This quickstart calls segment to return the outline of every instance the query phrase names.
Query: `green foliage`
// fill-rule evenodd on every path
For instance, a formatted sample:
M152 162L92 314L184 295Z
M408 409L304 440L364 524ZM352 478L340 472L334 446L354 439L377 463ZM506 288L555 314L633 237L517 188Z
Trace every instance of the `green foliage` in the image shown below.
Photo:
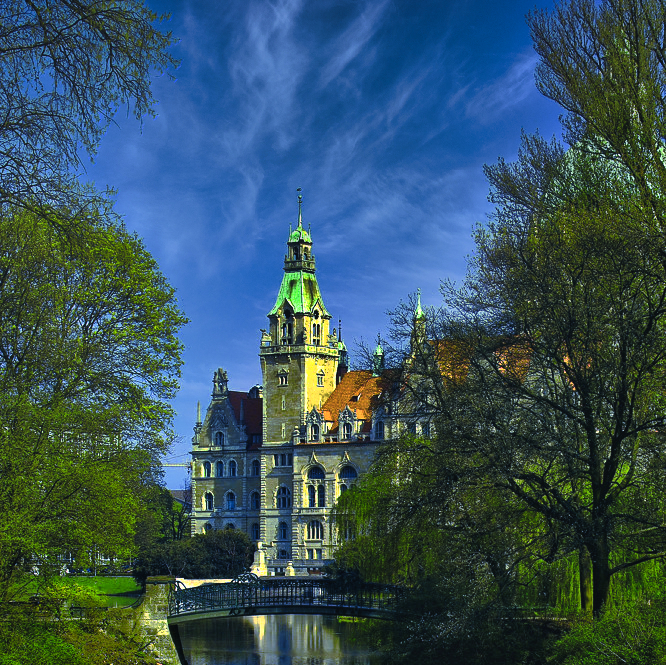
M598 621L579 620L554 647L554 662L564 665L657 665L666 663L666 606L663 599L653 600L641 598L617 606L607 608Z
M139 240L121 227L110 226L103 220L81 219L79 240L71 244L37 216L24 213L0 220L0 307L5 315L0 323L0 578L0 597L7 598L20 583L25 572L37 564L41 576L48 577L51 561L64 552L70 552L83 564L94 550L122 556L130 554L135 522L145 488L153 482L156 458L168 445L172 411L167 401L174 394L179 373L181 345L175 335L185 319L176 307L174 293Z
M232 578L247 570L252 562L255 545L246 534L236 529L211 530L205 534L197 534L191 538L155 544L140 552L135 564L134 573L138 582L143 584L148 576L168 575L173 577L196 578Z
M139 550L144 550L157 543L180 539L189 536L190 519L191 515L173 496L169 490L157 484L154 484L146 488L144 495L143 508L137 520L134 542Z

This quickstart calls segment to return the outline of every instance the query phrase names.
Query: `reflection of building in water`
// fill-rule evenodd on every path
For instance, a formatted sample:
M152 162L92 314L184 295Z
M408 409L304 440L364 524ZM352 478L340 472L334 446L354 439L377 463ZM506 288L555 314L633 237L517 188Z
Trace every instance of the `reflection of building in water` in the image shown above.
M337 617L317 615L261 615L253 617L243 617L199 620L180 624L180 632L186 657L190 665L347 665L380 663L380 655L371 652L367 644L367 636L360 630L361 624L340 621Z

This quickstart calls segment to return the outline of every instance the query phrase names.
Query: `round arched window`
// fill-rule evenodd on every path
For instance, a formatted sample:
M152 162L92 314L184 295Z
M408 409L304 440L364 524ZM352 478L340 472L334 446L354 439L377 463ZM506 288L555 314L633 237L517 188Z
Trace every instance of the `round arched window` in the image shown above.
M325 479L325 473L322 468L318 466L313 466L315 467L310 468L308 472L308 479Z

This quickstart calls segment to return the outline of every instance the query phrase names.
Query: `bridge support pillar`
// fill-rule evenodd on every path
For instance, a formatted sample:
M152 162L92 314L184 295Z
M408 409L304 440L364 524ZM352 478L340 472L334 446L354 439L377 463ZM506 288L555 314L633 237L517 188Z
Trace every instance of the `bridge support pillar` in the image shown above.
M168 593L170 588L174 583L174 579L148 578L146 582L146 588L144 600L136 611L139 624L145 640L149 642L154 657L163 665L187 665L182 649L177 626L170 628L167 621L168 603Z

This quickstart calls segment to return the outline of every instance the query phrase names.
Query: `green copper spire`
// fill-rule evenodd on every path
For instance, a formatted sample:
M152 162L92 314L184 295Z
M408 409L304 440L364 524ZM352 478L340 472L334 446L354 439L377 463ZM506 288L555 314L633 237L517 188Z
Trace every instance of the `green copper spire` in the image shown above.
M302 189L297 187L298 197L298 222L297 227L294 231L290 230L289 238L288 242L297 242L301 241L309 243L312 243L310 233L303 228L302 217Z
M420 287L417 290L417 305L415 309L414 315L414 319L419 321L424 319L425 315L422 309L421 302L421 296Z
M302 215L302 191L298 187L298 224L295 230L290 230L289 238L287 242L288 252L285 257L284 268L284 274L278 295L274 306L268 315L276 315L285 300L295 314L312 312L314 307L317 303L322 315L330 319L330 315L324 306L315 273L315 261L312 252L311 234L303 228Z

